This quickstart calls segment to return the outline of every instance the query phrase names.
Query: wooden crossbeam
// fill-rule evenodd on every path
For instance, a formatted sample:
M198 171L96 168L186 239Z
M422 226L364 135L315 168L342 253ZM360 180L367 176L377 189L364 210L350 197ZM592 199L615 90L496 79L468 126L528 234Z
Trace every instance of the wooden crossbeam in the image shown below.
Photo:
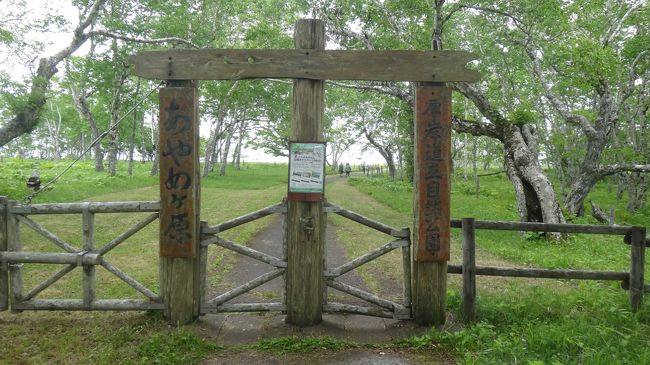
M130 61L135 67L134 74L143 78L165 80L228 80L282 78L325 80L417 81L422 82L474 82L480 80L480 74L476 71L465 68L467 63L478 58L475 54L464 51L412 51L400 50L384 51L350 50L277 49L168 49L170 50L142 51L130 57Z

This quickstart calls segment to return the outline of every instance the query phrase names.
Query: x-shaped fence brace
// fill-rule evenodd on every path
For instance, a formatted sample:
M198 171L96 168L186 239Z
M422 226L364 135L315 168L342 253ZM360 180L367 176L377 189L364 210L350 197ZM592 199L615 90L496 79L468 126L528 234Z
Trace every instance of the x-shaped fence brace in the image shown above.
M11 268L13 300L12 309L16 310L31 309L108 309L136 310L143 309L162 309L161 297L105 259L105 255L158 218L159 202L105 203L97 203L45 204L8 207L8 217L12 217L14 223L8 230L13 230L12 251L0 252L0 261ZM97 250L94 246L94 213L120 213L123 212L154 212ZM32 214L73 214L81 212L83 219L83 249L78 249L50 231L41 224L26 216ZM100 265L149 299L149 302L129 299L113 300L95 300L95 275L94 268ZM46 300L34 300L37 295L55 283L78 266L82 266L84 270L83 284L84 296L83 301L58 299ZM22 295L22 279L21 268L24 263L60 264L67 265L36 286L27 295ZM47 239L66 252L62 253L22 252L18 232L20 222Z
M325 208L325 212L338 214L354 221L392 236L397 239L337 267L324 269L323 276L326 285L380 307L381 309L334 302L326 302L323 310L331 312L345 312L401 319L407 319L411 317L410 306L410 233L408 229L396 229L365 217L356 213L328 203ZM282 203L269 206L248 214L211 227L206 225L202 227L201 255L207 255L206 248L214 244L251 258L272 265L274 269L203 303L201 312L259 311L276 310L285 310L286 306L282 303L249 303L227 304L225 303L255 288L284 274L287 264L286 260L274 256L239 244L217 236L217 234L275 213L286 213L286 205ZM404 276L404 304L382 298L356 287L344 283L336 279L344 274L386 254L397 248L402 248L403 252ZM206 269L204 264L202 271L205 276Z

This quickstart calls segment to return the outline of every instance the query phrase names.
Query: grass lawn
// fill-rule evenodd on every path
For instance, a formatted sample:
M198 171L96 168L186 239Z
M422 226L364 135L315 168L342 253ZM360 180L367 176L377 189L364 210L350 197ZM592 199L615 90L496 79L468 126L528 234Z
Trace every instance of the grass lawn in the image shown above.
M464 327L457 322L462 307L459 275L450 275L448 288L449 324L441 331L433 330L427 335L384 345L389 348L424 353L451 353L458 363L477 364L650 364L650 300L636 313L631 313L626 293L617 283L478 277L478 322ZM0 316L0 340L4 344L0 364L80 363L107 364L166 364L195 363L219 351L302 352L335 351L362 345L343 342L328 338L285 338L263 342L244 348L228 348L202 338L192 326L178 328L167 324L158 313L74 312L26 312L19 314L3 312ZM477 240L478 264L609 270L627 270L629 263L629 246L621 244L621 237L574 235L562 242L549 242L532 235L520 236L515 232L478 231ZM278 202L286 192L286 165L248 165L241 171L230 170L226 177L210 176L202 181L202 219L214 224ZM408 185L377 178L358 178L354 177L327 186L327 199L333 203L398 228L411 226L411 191ZM88 200L93 201L158 200L157 177L149 177L145 165L137 169L135 177L120 176L113 178L92 172L92 167L86 162L69 179L63 180L51 191L43 193L35 202ZM511 185L503 175L482 177L481 195L475 196L472 185L455 179L452 194L452 216L491 220L517 220ZM154 222L109 253L106 259L154 291L158 291L157 241L158 225ZM400 252L394 252L358 269L372 291L384 295L400 295L402 268ZM389 237L332 214L332 220L349 257L355 257L390 241ZM96 219L96 245L101 246L147 215L146 214L97 214ZM54 215L32 217L73 246L80 246L81 220L79 216ZM11 160L15 177L0 174L0 194L20 200L26 192L21 186L36 162ZM139 294L104 270L98 267L97 298L143 298ZM592 196L602 206L616 205L619 224L647 225L650 212L624 213L625 202L616 201L607 194L605 186L598 186ZM42 298L81 298L81 274L78 268L38 296ZM211 248L209 252L210 287L216 286L227 269L227 253ZM51 265L24 265L24 286L31 288L58 269ZM225 238L244 243L270 221L268 217L224 233ZM61 252L24 226L21 233L25 250ZM453 230L452 263L460 263L460 231ZM42 177L54 176L55 164L50 171L38 162ZM575 223L594 223L590 218L579 218ZM6 171L5 159L0 170Z

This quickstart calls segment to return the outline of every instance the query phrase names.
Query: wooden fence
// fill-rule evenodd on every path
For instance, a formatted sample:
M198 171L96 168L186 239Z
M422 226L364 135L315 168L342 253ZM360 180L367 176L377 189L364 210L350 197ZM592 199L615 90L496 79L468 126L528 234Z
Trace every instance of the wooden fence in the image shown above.
M18 312L24 310L142 310L163 308L161 297L109 262L104 256L138 231L158 219L160 206L159 202L122 202L116 203L104 202L49 204L19 205L14 201L10 201L0 196L0 274L0 310L7 310L11 301L11 311ZM95 247L94 229L95 215L102 213L128 213L130 212L149 212L153 213L101 247ZM54 234L39 223L29 218L28 215L42 215L45 214L82 214L82 248L75 247ZM149 300L131 299L105 299L99 300L95 298L95 266L101 266L144 295ZM36 299L37 295L77 267L83 267L82 285L83 289L83 299ZM65 265L62 269L37 285L27 293L23 293L22 265L27 263ZM20 225L28 227L45 238L65 252L53 253L22 251L20 232Z
M159 218L160 202L127 202L113 203L103 202L23 205L0 196L0 310L7 310L11 306L12 311L33 310L161 310L165 307L161 297L107 261L105 255L141 229ZM644 292L650 292L650 286L644 283L645 250L650 244L644 227L478 221L471 218L451 219L451 228L462 228L462 265L449 265L446 272L463 275L463 313L466 321L475 320L476 286L476 275L539 278L621 281L623 288L628 290L632 309L636 311L642 304ZM476 229L518 231L598 234L623 236L623 241L631 247L629 271L603 271L475 266ZM379 308L355 306L341 303L323 303L323 311L354 313L404 319L411 317L411 300L410 229L397 229L332 204L325 204L324 213L334 213L391 236L396 239L338 267L326 267L322 274L325 285L358 297L378 306ZM214 244L270 264L273 270L252 281L208 301L202 298L201 314L218 312L243 311L286 310L285 301L278 303L226 304L229 300L285 273L286 265L286 253L280 258L259 252L216 236L221 232L274 213L286 214L286 203L280 203L211 227L204 223L201 230L203 236L200 251L202 289L205 285L207 248ZM404 296L402 304L387 300L335 280L338 277L397 248L402 250L404 270ZM101 247L96 247L94 236L94 218L96 214L150 212L151 214ZM82 248L77 248L60 238L28 216L43 214L82 214ZM98 264L144 295L147 299L112 299L96 300L95 295L95 268ZM37 295L77 267L83 267L83 299L36 299ZM64 264L62 269L36 286L27 293L23 293L22 264ZM30 228L64 251L59 253L22 251L20 225Z
M633 311L638 310L642 302L644 292L650 291L650 286L644 284L645 248L650 246L650 241L645 237L646 227L614 226L562 224L486 221L476 221L472 218L452 219L451 226L462 229L462 265L448 265L448 273L463 274L463 316L465 321L470 322L476 319L476 275L512 277L544 278L586 280L621 281L623 288L629 290L629 298ZM625 236L623 242L631 246L630 263L630 271L597 271L579 270L477 266L475 262L476 229L539 232L577 233L615 235Z
M396 239L337 267L325 267L322 276L324 284L322 310L327 313L341 312L400 319L411 319L410 229L397 229L332 204L326 203L324 209L324 213L340 215L353 221L391 236ZM227 302L257 287L282 275L286 275L287 259L286 234L283 238L283 257L276 257L228 240L218 236L217 234L275 213L283 214L284 232L286 233L286 224L287 204L285 200L282 204L272 205L250 213L213 226L203 222L201 230L202 236L200 252L202 285L204 289L207 270L208 247L216 245L267 264L273 267L270 271L222 294L210 299L205 298L205 289L202 293L200 314L211 313L263 311L287 311L286 280L280 302L262 303L235 303L231 304ZM402 252L402 259L404 274L403 297L401 303L389 300L337 280L340 276L388 253L399 248ZM376 307L364 306L327 301L327 287L333 288L375 305Z

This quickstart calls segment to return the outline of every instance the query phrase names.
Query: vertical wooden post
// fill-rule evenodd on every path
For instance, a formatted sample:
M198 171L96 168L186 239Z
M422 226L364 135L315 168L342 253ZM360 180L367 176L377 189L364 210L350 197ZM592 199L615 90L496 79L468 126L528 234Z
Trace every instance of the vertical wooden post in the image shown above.
M9 306L9 291L8 266L6 263L0 262L0 311L6 311ZM7 242L7 219L8 201L6 196L0 196L0 251L7 251L8 247Z
M631 263L630 274L629 297L632 310L636 312L641 306L643 301L644 289L645 254L645 237L646 231L644 227L633 227L631 231Z
M474 322L476 313L475 307L476 293L476 274L475 251L475 237L474 218L462 218L462 265L463 289L463 317L465 323Z
M95 265L83 265L83 298L84 308L90 310L95 300ZM83 250L89 252L94 250L94 213L89 211L89 203L85 203L87 205L83 208L82 217Z
M207 277L208 269L208 246L202 246L199 241L199 292L198 296L199 304L199 308L205 302L206 294ZM202 231L206 228L208 228L208 221L200 221L200 231ZM206 315L205 311L200 311L199 315Z
M403 275L404 275L403 282L403 286L404 306L408 308L412 306L412 292L411 285L412 287L411 258L411 246L409 242L409 245L403 246L402 251ZM410 241L410 228L405 228L408 232L409 241Z
M322 276L325 228L323 202L288 201L287 210L287 260L286 281L287 311L286 322L300 326L309 326L322 322L323 284ZM292 141L323 142L324 81L301 79L295 79L293 88ZM294 32L294 47L300 49L325 49L325 25L321 20L304 19L297 21Z
M443 325L446 317L447 262L449 258L450 226L450 181L449 177L451 160L451 89L437 84L427 84L416 87L414 177L414 213L413 312L415 322L420 325Z
M8 251L19 252L22 250L22 246L20 232L20 222L11 211L16 205L16 201L9 201L7 207L7 237ZM22 279L22 264L13 264L9 266L9 271L11 279L11 313L19 313L23 311L15 309L17 303L21 302L23 300L22 289L23 284Z
M200 220L199 128L197 87L193 81L171 81L168 86L160 90L160 121L159 134L160 192L161 199L160 224L160 271L161 295L165 306L164 315L172 324L188 324L195 320L199 314L200 300L200 263L197 257L200 241Z

